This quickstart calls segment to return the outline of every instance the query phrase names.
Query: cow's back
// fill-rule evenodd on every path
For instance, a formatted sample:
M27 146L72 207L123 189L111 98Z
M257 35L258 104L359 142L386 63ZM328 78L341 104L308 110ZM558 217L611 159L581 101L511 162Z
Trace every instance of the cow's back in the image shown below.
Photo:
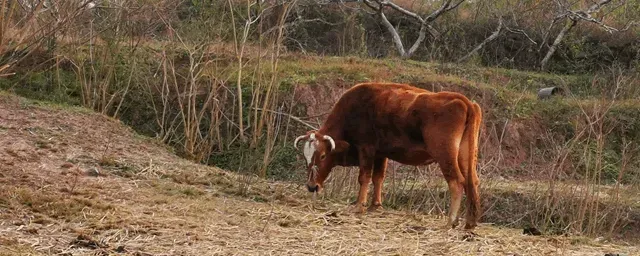
M433 94L429 91L402 84L380 83L366 83L356 85L346 92L336 104L328 120L342 123L343 135L344 139L351 143L358 144L372 144L376 146L383 145L403 144L422 141L422 136L420 130L420 117L416 115L414 109L417 102L425 100L424 96Z

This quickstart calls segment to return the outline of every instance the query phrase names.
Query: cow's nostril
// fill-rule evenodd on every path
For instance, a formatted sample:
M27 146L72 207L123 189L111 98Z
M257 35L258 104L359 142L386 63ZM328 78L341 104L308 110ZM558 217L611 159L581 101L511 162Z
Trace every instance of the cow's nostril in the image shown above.
M314 187L310 186L307 186L308 191L314 193L312 192L317 192L318 188L318 186L312 186Z

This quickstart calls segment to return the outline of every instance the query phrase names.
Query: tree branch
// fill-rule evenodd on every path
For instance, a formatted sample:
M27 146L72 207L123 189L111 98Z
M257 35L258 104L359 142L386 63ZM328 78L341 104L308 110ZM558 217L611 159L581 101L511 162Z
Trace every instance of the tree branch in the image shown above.
M555 17L548 31L550 31L556 21L568 17L570 21L564 26L550 47L547 53L540 63L541 70L545 70L548 61L564 38L567 32L568 32L581 20L595 23L610 33L620 30L609 26L591 16L592 13L597 12L604 6L612 2L612 0L600 0L600 1L592 5L587 10L580 10L576 11L570 10L566 7L564 7L560 1L556 1L560 10L561 14ZM546 40L546 33L540 49L543 47Z
M297 26L301 24L306 23L316 22L328 25L330 25L334 26L342 24L343 23L332 23L320 18L315 18L313 19L297 19L286 24L282 25L282 28L287 29ZM273 32L280 29L280 27L278 26L274 26L263 32L261 33L265 34L269 34Z
M505 27L504 29L512 33L517 34L521 34L525 36L530 42L536 45L537 45L537 42L530 37L524 30L520 29L513 29L506 26Z
M383 24L391 35L395 46L401 56L403 57L407 56L401 39L399 35L396 30L386 17L383 11L383 9L381 5L378 12Z
M298 117L294 116L290 114L276 111L268 109L259 108L255 108L255 107L251 109L262 111L264 112L264 111L276 114L285 116L290 118L295 121L299 122L299 123L304 125L310 128L311 129L317 130L318 128L307 122L306 122Z
M540 43L540 47L537 51L541 51L544 46L546 45L548 37L552 30L555 24L560 20L568 16L568 13L564 12L562 14L558 15L555 17L554 18L549 26L543 35L543 40L541 44ZM559 8L562 8L561 4L559 3L558 2Z
M550 47L547 53L541 62L541 70L545 70L546 68L547 63L556 50L558 45L561 43L567 33L577 24L577 20L575 20L571 19L563 28L558 35L551 46Z
M498 26L494 32L488 37L479 44L471 51L457 61L459 63L467 60L481 49L488 43L495 40L499 36L502 31L503 25L503 21L501 17L499 20Z
M432 37L437 38L439 37L440 33L434 28L430 25L427 25L428 32L430 33Z
M609 26L594 18L589 14L581 11L576 12L574 11L566 11L570 13L572 18L575 19L579 19L597 24L608 32L611 33L615 31L617 32L619 30L617 29Z
M457 8L458 6L462 4L465 0L460 0L460 1L452 6L451 6L445 11L450 11Z
M451 3L451 0L445 0L441 7L432 13L425 19L427 21L425 22L430 22L436 19L442 14L447 11L448 11L448 8ZM465 0L461 0L463 1Z
M586 11L588 15L594 12L598 11L605 5L611 2L613 0L601 0L600 2L596 3L589 7L590 8Z
M426 34L428 26L426 22L423 22L421 25L420 31L419 32L419 36L407 53L407 57L411 56L417 50L420 45L424 40L426 38Z
M369 7L370 8L377 12L378 11L380 10L378 9L382 7L380 6L377 8L375 7L371 1L367 0L363 0L363 3Z
M453 10L463 3L466 0L456 0L457 2L452 5L452 0L444 0L443 4L435 11L425 18L398 5L389 0L363 0L363 2L366 6L375 11L380 18L382 23L392 36L392 40L399 54L404 58L409 58L414 54L425 39L428 31L432 36L437 37L437 33L430 23L446 12ZM409 17L417 21L420 25L420 29L418 37L414 42L408 51L404 47L402 40L398 32L398 29L393 27L393 26L389 21L384 13L384 7L388 7Z
M640 22L634 21L632 21L628 23L624 28L619 30L618 32L623 32L628 30L632 27L635 26L640 25Z
M424 22L423 18L418 15L403 8L392 2L386 1L388 0L383 1L379 0L375 0L382 6L388 6L397 11L402 13L415 19L419 22L421 23L425 23Z

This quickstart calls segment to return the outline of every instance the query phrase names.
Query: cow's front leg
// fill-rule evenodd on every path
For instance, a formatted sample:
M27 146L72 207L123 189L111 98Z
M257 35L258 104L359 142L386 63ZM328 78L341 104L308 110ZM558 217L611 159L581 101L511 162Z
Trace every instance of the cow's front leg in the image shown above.
M369 206L369 211L374 211L378 210L382 208L382 189L387 167L387 158L379 158L375 160L373 170L373 177L374 191L373 198L370 208Z
M355 207L355 212L359 213L363 213L366 209L365 207L368 194L368 187L371 182L372 176L373 164L374 164L372 151L364 147L359 149L359 168L360 166L359 175L359 182L360 186L358 196Z
M357 213L361 213L365 212L365 208L368 192L368 188L372 178L372 168L367 168L362 166L360 167L359 178L359 182L360 186L358 196L355 207L354 211Z

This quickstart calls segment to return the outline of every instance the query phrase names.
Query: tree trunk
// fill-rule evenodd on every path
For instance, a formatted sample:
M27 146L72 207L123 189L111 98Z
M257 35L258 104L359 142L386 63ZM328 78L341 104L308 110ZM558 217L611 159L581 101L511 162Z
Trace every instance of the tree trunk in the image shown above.
M478 45L470 52L458 60L457 62L464 62L485 46L487 43L491 42L497 38L500 34L502 30L503 24L502 19L500 19L499 22L497 29L488 37L482 42Z
M383 7L380 7L379 14L380 18L382 21L383 25L387 28L388 32L392 35L392 39L395 46L397 50L401 57L405 58L406 57L406 53L401 39L397 31L396 30L386 17L383 11L382 12Z
M421 25L421 28L419 32L419 36L417 40L415 41L413 45L406 54L405 58L410 58L415 52L424 40L426 38L426 34L428 26L429 25L425 22L424 21Z
M430 25L430 23L437 19L439 16L456 8L466 0L461 0L455 4L451 5L452 0L445 0L441 7L432 13L428 17L423 18L419 15L408 10L388 0L363 0L363 3L371 9L377 12L383 24L392 36L392 40L398 52L403 59L408 59L414 54L426 37L427 30L433 29ZM396 28L394 28L385 15L383 11L385 6L414 19L420 24L420 28L419 35L408 51L405 48Z
M553 43L550 47L547 53L540 63L540 68L543 72L546 68L548 62L551 57L555 52L557 50L557 46L561 43L568 32L577 24L577 20L571 19L569 21L563 28L557 36Z

